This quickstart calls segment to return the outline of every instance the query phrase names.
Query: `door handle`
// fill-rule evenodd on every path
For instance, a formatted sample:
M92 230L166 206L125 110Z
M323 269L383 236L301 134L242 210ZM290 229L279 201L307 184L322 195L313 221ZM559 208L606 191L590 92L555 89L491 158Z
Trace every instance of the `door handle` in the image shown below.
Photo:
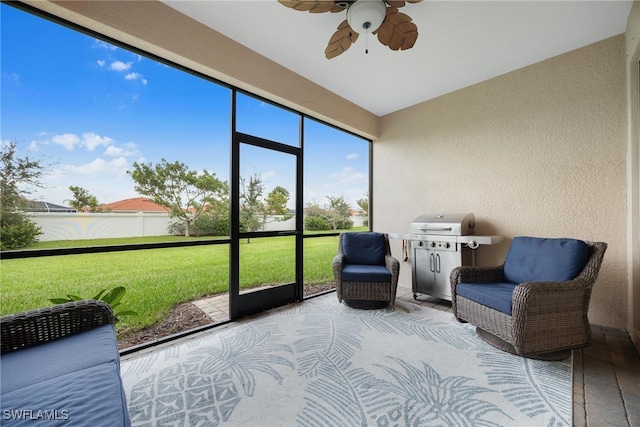
M435 272L435 258L433 253L431 253L430 256L430 263L429 268L431 272Z
M441 265L440 258L439 254L436 254L436 272L439 273L441 272Z

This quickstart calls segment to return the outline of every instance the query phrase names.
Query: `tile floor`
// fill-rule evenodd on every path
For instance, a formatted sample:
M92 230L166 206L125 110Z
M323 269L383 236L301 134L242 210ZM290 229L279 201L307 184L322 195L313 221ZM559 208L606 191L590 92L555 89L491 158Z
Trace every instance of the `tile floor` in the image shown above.
M575 427L599 427L603 426L630 427L640 427L640 357L626 331L593 325L593 343L589 348L574 351L574 411L573 422ZM418 295L418 301L414 300L410 285L403 279L398 287L397 300L417 304L445 311L451 311L451 302L422 295ZM217 322L228 321L228 295L225 294L193 303ZM153 347L122 357L126 359L176 343L170 342L157 347Z

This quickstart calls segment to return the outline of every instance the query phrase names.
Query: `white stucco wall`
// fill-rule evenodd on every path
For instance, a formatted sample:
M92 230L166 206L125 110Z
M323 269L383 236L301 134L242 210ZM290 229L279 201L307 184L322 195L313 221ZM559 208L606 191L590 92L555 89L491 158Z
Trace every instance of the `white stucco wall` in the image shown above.
M507 237L504 243L477 251L477 262L482 265L501 264L512 237L519 235L546 237L568 237L607 242L609 247L591 302L590 319L593 323L626 329L627 294L626 201L626 149L627 137L624 38L620 35L389 115L381 118L380 139L374 142L373 205L375 231L408 232L412 220L422 213L473 212L477 220L476 234L497 234Z

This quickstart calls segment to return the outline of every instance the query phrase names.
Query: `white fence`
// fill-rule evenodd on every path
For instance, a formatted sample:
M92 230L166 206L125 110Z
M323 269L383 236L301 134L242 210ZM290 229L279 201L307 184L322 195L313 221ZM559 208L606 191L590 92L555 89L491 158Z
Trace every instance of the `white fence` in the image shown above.
M169 234L168 229L170 222L168 213L144 213L30 213L31 219L40 227L43 234L39 236L39 241L68 240L156 236Z
M171 222L168 213L41 213L29 213L32 220L40 227L43 234L39 236L39 241L72 240L111 238L142 237L152 236L169 235L168 228ZM295 229L295 218L284 221L270 220L265 223L264 230L268 231L291 230ZM363 226L367 217L351 217L356 227Z

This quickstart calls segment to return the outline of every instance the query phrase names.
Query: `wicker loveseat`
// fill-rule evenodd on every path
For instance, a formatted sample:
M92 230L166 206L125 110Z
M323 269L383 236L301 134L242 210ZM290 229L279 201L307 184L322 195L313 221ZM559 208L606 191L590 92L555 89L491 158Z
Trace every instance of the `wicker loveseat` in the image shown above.
M333 270L336 283L336 292L339 301L356 308L381 308L395 303L399 271L399 261L391 256L388 234L374 232L352 232L341 234L339 238L338 253L333 260Z
M591 330L587 315L592 288L598 275L608 244L600 242L585 242L573 239L548 239L529 237L515 237L503 265L495 267L478 267L466 266L455 268L451 274L452 302L453 313L458 319L476 325L478 335L488 343L503 350L526 357L542 359L563 359L569 356L571 349L585 347L591 345Z
M12 315L3 316L0 320L1 330L1 409L3 425L65 425L118 427L131 425L120 374L120 362L114 326L114 316L110 306L100 301L87 300L69 303Z

